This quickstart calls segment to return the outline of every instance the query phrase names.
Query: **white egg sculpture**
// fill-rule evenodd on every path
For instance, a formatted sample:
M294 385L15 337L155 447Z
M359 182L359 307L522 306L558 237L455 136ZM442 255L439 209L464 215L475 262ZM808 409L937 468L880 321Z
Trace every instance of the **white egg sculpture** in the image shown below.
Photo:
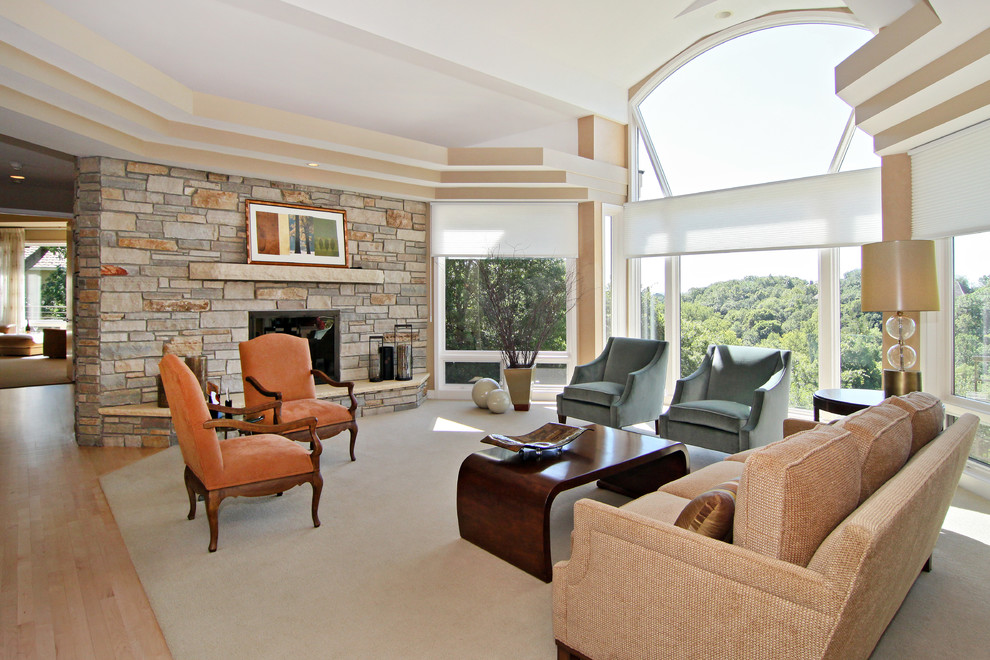
M487 395L487 404L488 408L492 413L501 414L505 413L511 406L511 400L508 392L501 389L496 389L491 391Z
M490 378L482 378L475 383L472 388L472 398L475 404L480 408L488 408L486 400L487 396L491 391L499 388L499 384L494 380Z

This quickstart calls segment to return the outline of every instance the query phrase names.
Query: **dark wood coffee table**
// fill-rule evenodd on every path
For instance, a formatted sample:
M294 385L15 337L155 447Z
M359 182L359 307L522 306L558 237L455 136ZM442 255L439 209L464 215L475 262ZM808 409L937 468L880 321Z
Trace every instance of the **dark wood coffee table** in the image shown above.
M471 454L462 462L457 481L457 512L460 536L546 582L553 578L550 551L549 514L554 498L561 492L597 480L599 486L635 498L688 473L688 454L682 443L592 424L588 430L562 450L529 457L496 447Z

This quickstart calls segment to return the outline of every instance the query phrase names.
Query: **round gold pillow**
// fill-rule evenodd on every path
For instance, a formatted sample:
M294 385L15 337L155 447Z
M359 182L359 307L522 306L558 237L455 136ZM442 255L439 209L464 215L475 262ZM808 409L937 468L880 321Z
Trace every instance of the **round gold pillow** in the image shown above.
M736 496L739 479L734 479L722 483L692 499L680 514L675 522L676 526L696 532L708 537L731 542Z

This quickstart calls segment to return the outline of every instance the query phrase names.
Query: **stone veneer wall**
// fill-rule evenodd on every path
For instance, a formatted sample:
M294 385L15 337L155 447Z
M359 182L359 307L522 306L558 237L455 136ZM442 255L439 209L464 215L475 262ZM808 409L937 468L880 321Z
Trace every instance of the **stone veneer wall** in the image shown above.
M341 310L341 377L345 380L367 379L367 336L391 331L397 322L411 322L418 336L414 344L414 373L426 371L427 283L428 256L426 249L427 209L426 203L102 157L78 159L74 237L76 246L74 339L76 367L76 440L81 445L167 445L168 424L147 420L123 424L120 417L102 418L99 407L152 402L157 400L156 376L164 342L181 336L202 343L211 378L225 377L232 391L241 391L238 343L247 339L248 310L325 308ZM196 261L247 263L245 201L251 199L299 204L346 210L349 264L384 271L385 284L335 284L304 282L199 281L189 278L189 264ZM402 406L411 407L421 401L421 391Z

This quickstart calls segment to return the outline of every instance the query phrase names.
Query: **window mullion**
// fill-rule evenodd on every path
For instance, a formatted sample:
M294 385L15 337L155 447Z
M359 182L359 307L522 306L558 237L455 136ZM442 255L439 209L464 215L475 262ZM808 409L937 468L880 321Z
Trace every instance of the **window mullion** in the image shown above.
M851 111L845 127L827 173L836 173L840 171L841 167L857 129L855 121L855 109Z
M841 359L840 338L841 328L840 321L839 250L835 248L825 248L818 251L819 267L819 388L841 388Z
M659 160L655 147L649 133L646 129L644 120L638 107L635 107L634 113L639 129L640 138L642 139L648 155L650 159L662 193L666 198L672 195L671 189Z

